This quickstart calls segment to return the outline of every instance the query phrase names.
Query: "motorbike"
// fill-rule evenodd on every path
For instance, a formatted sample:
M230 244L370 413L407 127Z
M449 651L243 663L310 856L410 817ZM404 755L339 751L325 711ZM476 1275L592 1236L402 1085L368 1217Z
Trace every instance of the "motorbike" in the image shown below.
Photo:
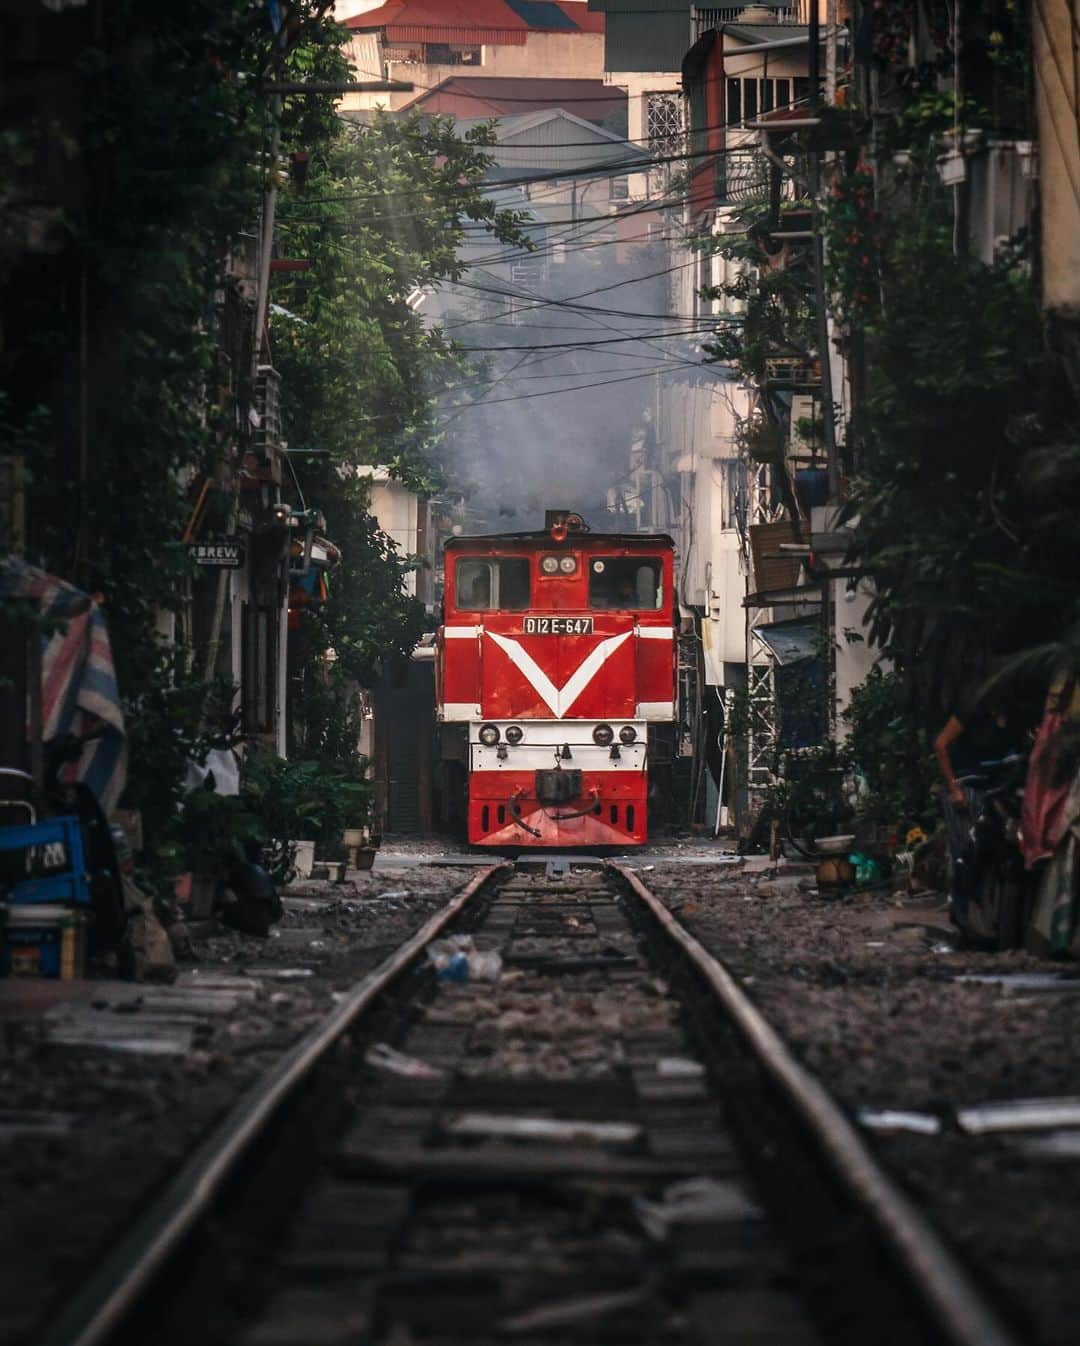
M968 796L969 806L964 828L964 844L954 853L951 918L969 946L990 950L1020 948L1031 902L1030 884L1019 843L1021 806L1027 763L1027 754L1014 754L999 760L980 763L977 771L958 777ZM958 823L963 815L953 814Z

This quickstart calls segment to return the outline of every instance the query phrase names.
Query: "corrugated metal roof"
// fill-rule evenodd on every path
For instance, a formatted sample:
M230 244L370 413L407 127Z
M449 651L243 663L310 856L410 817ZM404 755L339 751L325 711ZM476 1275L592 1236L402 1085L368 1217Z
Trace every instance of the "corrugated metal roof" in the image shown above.
M809 28L805 25L783 25L769 24L757 25L729 23L723 25L724 34L748 43L755 43L797 38L801 36L808 36Z
M626 93L624 89L604 84L602 80L540 78L532 79L465 75L449 77L410 105L425 112L450 112L462 117L478 117L488 113L496 115L517 115L564 106L578 116L593 122L611 120L625 115Z
M532 29L547 30L565 30L576 31L577 26L565 11L551 0L506 0L507 5Z

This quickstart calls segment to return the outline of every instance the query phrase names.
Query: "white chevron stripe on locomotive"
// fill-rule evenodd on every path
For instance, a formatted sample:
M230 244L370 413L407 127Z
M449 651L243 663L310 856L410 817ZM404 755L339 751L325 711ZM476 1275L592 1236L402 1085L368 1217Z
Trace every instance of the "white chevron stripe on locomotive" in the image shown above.
M633 633L628 631L606 638L590 652L561 688L557 688L546 673L540 668L532 657L517 641L491 631L484 632L510 659L545 703L556 718L562 718L582 693L606 661Z

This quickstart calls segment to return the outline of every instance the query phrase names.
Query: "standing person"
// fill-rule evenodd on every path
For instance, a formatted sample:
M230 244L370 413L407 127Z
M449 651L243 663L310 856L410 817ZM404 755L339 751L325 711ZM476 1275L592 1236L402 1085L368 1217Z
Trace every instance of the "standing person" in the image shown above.
M959 777L976 772L981 763L1000 760L1022 750L1021 735L1011 723L1004 707L993 703L980 704L978 698L971 698L960 705L946 722L934 741L933 748L945 787L941 800L950 860L950 904L953 923L963 930L968 926L968 909L971 897L966 863L972 842L972 828L980 800L978 789L962 783Z

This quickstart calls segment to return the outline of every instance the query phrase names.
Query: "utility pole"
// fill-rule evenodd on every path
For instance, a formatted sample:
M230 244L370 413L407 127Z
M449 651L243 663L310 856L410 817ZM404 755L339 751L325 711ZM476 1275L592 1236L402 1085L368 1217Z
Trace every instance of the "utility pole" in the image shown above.
M837 0L827 0L826 7L825 51L825 103L830 106L835 106L837 95Z

